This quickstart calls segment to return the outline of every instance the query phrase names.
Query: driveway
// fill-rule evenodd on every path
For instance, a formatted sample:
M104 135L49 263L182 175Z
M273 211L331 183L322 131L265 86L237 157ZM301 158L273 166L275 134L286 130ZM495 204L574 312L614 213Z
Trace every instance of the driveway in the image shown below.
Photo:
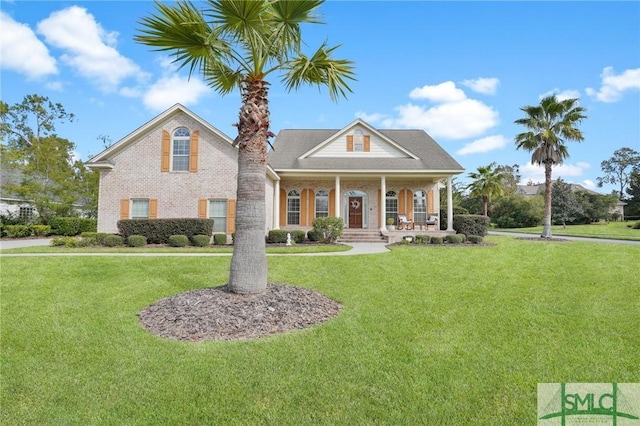
M27 247L36 246L49 246L52 239L46 238L40 238L38 239L6 239L0 240L0 249L7 249Z
M607 239L595 238L581 237L563 236L553 236L554 238L563 239L574 241L581 241L597 243L623 244L632 245L640 245L640 241L624 240ZM489 235L504 236L536 238L539 235L535 234L531 234L514 232L492 231L487 232Z

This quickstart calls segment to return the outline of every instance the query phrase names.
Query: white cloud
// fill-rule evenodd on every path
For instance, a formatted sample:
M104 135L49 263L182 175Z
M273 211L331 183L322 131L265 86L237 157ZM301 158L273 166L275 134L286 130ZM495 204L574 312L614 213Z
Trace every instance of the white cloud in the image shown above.
M498 123L498 113L490 107L477 100L465 99L460 101L446 103L429 108L413 104L401 105L395 109L400 113L397 118L384 120L383 124L388 127L415 128L423 128L433 137L438 138L461 139L474 137L480 135Z
M585 188L593 190L596 190L597 186L593 181L589 179L586 179L581 182L581 183Z
M552 90L544 93L538 96L540 100L544 98L555 94L558 101L562 101L568 99L579 99L581 95L579 91L570 89L562 91L556 88Z
M386 115L380 113L376 113L368 114L362 111L358 111L355 113L355 117L364 120L365 122L372 123L378 122L386 117Z
M562 163L562 165L554 166L552 172L552 179L556 179L560 177L569 182L569 180L564 178L578 177L583 176L587 170L592 166L588 163L584 162L579 162L575 164ZM519 169L523 178L520 180L525 183L529 181L538 182L544 182L545 179L544 174L544 165L539 166L531 163L529 163Z
M106 32L90 13L84 8L76 6L71 7L52 13L49 17L39 23L37 28L38 32L44 36L46 42L67 52L61 56L61 60L76 70L82 76L100 88L103 92L112 92L119 86L122 81L130 77L142 78L144 74L135 62L121 55L115 47L118 34L114 32Z
M593 97L599 101L608 103L615 102L621 99L624 92L629 90L640 89L640 68L628 69L617 75L614 72L613 67L605 67L601 74L601 86L599 90L591 88L586 89L587 94Z
M420 88L415 88L410 92L409 97L412 99L426 99L436 103L460 101L466 99L465 92L456 87L454 82L448 81L435 85L426 85Z
M189 78L176 75L161 77L157 82L150 86L148 90L143 96L143 103L148 109L156 111L162 111L177 103L180 103L186 106L197 103L200 98L211 92L210 88L198 78Z
M496 93L497 87L499 84L499 79L495 78L480 78L476 79L464 80L461 83L469 88L474 91L479 93L493 95Z
M49 75L58 73L56 61L50 54L46 46L40 41L32 30L26 25L17 22L4 12L0 12L0 26L2 30L0 37L0 56L2 59L0 63L1 68L15 71L25 75L28 79L33 80L39 79Z
M500 135L494 135L492 136L488 136L474 141L464 146L464 147L457 151L457 155L465 155L479 153L483 153L502 148L507 145L508 141L504 136Z

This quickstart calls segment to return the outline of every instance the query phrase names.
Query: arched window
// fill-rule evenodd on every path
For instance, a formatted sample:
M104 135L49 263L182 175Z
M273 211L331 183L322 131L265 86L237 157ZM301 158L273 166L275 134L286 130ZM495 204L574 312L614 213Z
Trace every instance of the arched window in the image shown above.
M426 222L427 214L427 207L426 192L422 190L415 190L414 193L413 202L414 222L421 223Z
M329 196L328 191L324 190L318 190L315 195L315 217L329 217Z
M398 205L398 199L396 191L388 191L386 194L385 204L386 208L386 213L385 222L390 218L392 218L395 225L397 223Z
M190 133L188 129L183 127L174 130L172 142L172 171L189 171L190 147Z
M290 190L287 195L287 225L300 225L300 209L301 205L300 200L300 192L296 190Z

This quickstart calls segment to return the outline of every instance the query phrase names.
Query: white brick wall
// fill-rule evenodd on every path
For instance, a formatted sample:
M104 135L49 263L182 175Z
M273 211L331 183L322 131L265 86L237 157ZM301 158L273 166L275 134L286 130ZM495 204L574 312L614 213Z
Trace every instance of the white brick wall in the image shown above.
M168 121L148 132L109 159L115 164L113 170L101 170L98 221L98 231L112 233L117 232L117 222L120 218L120 200L134 198L154 198L158 200L158 218L195 218L198 214L198 199L207 198L236 199L237 163L237 151L227 142L205 128L185 114L179 114ZM182 126L186 127L192 132L198 130L200 134L198 164L198 173L180 172L160 172L162 130L167 130L171 135L176 128Z

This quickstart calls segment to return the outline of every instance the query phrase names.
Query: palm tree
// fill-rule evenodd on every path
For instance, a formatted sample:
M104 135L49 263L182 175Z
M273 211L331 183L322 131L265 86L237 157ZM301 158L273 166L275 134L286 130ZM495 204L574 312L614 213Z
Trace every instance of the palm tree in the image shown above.
M323 0L262 0L256 1L234 0L207 0L205 11L188 1L180 1L171 6L155 1L155 14L142 18L140 34L135 37L136 41L152 47L158 51L166 51L175 55L174 61L182 67L189 67L189 76L198 71L203 75L208 85L224 97L238 87L241 95L238 130L234 143L239 148L237 187L236 230L228 284L231 291L238 293L262 293L267 288L267 266L265 242L265 187L268 138L275 136L270 130L270 115L268 107L268 82L264 79L277 71L286 89L290 91L304 85L326 86L333 101L351 92L347 80L354 80L352 61L335 59L330 56L338 46L328 47L325 42L309 57L302 52L301 23L322 23L315 13Z
M500 169L494 169L492 163L491 165L478 167L477 172L472 172L468 173L468 177L474 181L466 187L470 190L470 195L474 197L481 197L483 206L483 215L488 217L488 204L492 197L504 194L503 183L505 175Z
M584 140L582 133L575 125L586 118L586 109L577 105L578 99L572 99L558 100L554 94L542 99L539 106L524 106L520 109L526 113L526 117L516 120L515 123L525 126L530 131L516 135L515 140L517 149L525 149L532 153L531 163L544 166L545 172L545 211L542 238L551 238L551 205L552 183L552 167L561 164L569 155L565 140L580 142Z

